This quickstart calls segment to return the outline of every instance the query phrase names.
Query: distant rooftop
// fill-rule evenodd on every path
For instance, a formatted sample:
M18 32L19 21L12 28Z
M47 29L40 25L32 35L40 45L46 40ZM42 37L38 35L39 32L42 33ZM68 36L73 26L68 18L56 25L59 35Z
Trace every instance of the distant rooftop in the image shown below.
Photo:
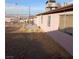
M57 2L54 0L49 0L45 3L47 4L49 2Z

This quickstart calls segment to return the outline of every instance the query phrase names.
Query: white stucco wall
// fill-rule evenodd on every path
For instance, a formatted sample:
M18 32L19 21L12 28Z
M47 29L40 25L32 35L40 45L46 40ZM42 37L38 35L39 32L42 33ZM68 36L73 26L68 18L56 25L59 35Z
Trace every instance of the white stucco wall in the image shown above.
M20 22L24 22L24 20L20 20Z
M11 18L5 18L5 22L11 22Z
M53 38L56 42L60 44L60 46L61 46L72 55L73 55L73 37L69 35L62 32L59 32L58 29L59 25L60 15L67 14L73 14L73 11L69 11L71 12L65 12L52 14L43 15L43 23L41 25L41 15L39 16L37 16L36 23L39 27L40 26L44 33L45 32L46 33ZM51 21L50 28L47 23L48 23L48 16L51 15Z
M35 23L38 25L36 26L40 26L43 30L45 32L58 30L59 24L60 15L67 14L72 14L74 12L71 11L69 12L58 13L52 14L43 15L37 16L37 18L35 19ZM50 15L51 16L51 20L50 27L48 25L48 16ZM41 23L41 22L41 16L43 16L43 21L42 19L43 23Z
M59 20L59 15L57 14L48 14L50 15L47 15L43 15L43 23L41 25L41 16L38 17L38 21L39 19L38 23L39 25L43 30L45 32L51 31L58 30ZM50 27L48 25L48 16L51 15L49 16L51 16Z
M37 16L34 20L35 24L38 26L42 25L41 24L41 16Z

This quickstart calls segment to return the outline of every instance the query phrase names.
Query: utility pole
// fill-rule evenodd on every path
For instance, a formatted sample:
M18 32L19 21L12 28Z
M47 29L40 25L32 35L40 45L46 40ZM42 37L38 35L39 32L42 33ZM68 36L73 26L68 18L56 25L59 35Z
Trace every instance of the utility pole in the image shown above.
M30 5L29 8L29 12L28 21L30 24Z

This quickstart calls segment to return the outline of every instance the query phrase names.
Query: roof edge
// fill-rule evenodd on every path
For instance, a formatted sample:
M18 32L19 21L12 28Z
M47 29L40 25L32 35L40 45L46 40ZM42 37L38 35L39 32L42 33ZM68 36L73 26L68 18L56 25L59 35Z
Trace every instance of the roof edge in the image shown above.
M39 14L37 14L37 16L42 15L50 14L63 12L72 11L73 11L73 4L68 5L63 7L58 8L55 10L50 11L41 13Z

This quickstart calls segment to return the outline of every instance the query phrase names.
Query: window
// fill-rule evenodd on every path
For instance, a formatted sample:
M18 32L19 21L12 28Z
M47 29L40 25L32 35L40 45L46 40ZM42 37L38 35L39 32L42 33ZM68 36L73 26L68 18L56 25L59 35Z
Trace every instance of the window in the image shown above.
M43 16L41 16L41 25L43 22Z
M52 16L48 16L48 25L50 28L51 17Z

